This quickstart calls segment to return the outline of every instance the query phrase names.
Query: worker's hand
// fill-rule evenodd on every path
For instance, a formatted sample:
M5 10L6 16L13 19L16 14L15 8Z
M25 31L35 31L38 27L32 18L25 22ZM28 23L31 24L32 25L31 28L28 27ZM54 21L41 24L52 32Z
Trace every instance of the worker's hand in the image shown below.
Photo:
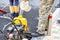
M23 0L20 4L20 9L26 12L29 12L31 10L31 6L29 5L29 1L24 2Z
M22 0L26 2L28 0Z

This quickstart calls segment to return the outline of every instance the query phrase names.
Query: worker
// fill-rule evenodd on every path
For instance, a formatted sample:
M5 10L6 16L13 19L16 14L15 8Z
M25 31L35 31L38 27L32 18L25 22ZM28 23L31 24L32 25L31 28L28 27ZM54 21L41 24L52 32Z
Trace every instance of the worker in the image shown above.
M13 18L18 16L19 14L19 9L18 4L19 6L19 0L9 0L10 4L10 11L11 15Z

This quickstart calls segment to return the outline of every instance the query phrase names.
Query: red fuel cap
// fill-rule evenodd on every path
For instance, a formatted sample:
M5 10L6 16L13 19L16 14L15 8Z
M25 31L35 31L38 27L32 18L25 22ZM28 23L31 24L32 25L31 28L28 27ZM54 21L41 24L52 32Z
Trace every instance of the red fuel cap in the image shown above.
M49 15L48 18L51 19L52 19L52 15Z

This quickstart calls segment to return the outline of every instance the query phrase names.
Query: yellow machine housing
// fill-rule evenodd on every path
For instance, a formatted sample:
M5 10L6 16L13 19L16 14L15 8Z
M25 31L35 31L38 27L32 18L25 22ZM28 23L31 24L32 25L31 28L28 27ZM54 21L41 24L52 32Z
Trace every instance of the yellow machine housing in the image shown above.
M23 27L23 29L26 33L27 29L27 19L25 18L21 15L17 16L19 17L15 17L13 21L14 21L15 25L20 25L22 22L22 25L26 25ZM20 23L20 21L21 21L21 22ZM29 29L28 30L29 32Z

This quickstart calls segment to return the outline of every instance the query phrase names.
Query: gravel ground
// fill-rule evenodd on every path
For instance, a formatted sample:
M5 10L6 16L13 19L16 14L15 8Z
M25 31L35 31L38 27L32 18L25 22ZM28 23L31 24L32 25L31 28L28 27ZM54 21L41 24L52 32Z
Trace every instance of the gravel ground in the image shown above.
M32 7L31 11L26 13L25 11L23 15L26 19L27 17L28 25L29 29L30 27L31 32L33 32L37 30L37 27L36 29L38 22L38 17L39 13L38 10L39 12L40 0L34 1L36 0L29 0L30 4ZM7 24L10 20L0 18L0 30L2 30L3 26ZM3 6L4 8L4 4L5 5L8 3L7 0L5 1L2 0L1 2L3 3L0 3L1 7L0 5L0 10ZM44 36L39 36L41 37L33 37L32 40L43 40ZM1 35L0 36L0 40L6 40L3 38L6 38ZM3 10L8 10L9 13L9 11L8 7ZM0 15L2 15L1 12ZM9 6L9 5L8 4L8 6ZM1 33L0 32L0 34L1 34ZM6 33L5 32L5 34L6 34Z

